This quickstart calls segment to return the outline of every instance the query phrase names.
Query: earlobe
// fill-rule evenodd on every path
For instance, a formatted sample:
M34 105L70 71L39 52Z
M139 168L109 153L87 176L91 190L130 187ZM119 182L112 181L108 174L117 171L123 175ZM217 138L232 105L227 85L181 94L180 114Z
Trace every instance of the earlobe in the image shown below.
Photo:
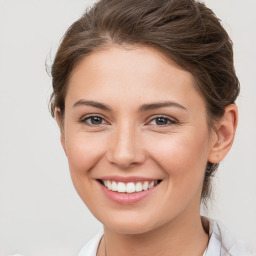
M61 111L59 108L56 108L55 110L55 114L56 120L60 130L60 137L61 143L65 153L66 154L65 138L64 129L63 123L63 119Z
M223 116L220 121L217 122L215 126L216 127L215 132L216 133L213 137L212 143L208 159L209 162L214 163L218 163L222 161L230 150L234 140L237 125L238 119L238 110L236 105L234 104L230 104L225 108L225 112Z

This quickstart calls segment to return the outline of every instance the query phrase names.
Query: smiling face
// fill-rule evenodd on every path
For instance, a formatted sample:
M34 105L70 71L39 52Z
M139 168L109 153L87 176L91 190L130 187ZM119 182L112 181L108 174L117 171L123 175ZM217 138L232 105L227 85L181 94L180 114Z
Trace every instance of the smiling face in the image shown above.
M95 52L83 59L73 71L65 101L65 115L62 133L62 143L68 159L72 179L77 192L90 210L106 227L121 233L140 233L152 230L172 222L176 219L199 215L200 201L205 169L213 144L206 118L207 114L204 101L195 88L195 83L192 75L164 58L160 53L153 49L145 47L140 47L128 49L113 47Z

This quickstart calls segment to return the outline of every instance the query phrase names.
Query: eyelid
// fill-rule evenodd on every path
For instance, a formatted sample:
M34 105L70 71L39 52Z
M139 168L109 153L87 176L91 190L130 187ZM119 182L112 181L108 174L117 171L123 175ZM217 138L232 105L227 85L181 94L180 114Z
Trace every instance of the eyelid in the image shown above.
M82 115L82 119L81 117L79 121L81 123L86 123L86 119L87 120L90 118L94 117L98 117L102 119L103 121L103 123L98 125L98 126L101 125L111 124L109 123L111 122L106 121L106 118L100 114L93 113L91 114L87 114L83 116ZM97 125L91 124L89 124L87 123L88 126L97 126Z
M169 122L168 124L162 125L156 125L158 126L162 126L162 127L175 124L179 124L179 122L176 118L161 114L158 115L154 115L148 118L148 121L146 121L145 125L149 125L151 124L149 123L158 118L163 118L168 120ZM101 114L93 113L90 114L87 114L81 117L79 120L80 123L86 123L86 120L92 117L98 117L102 119L103 121L103 123L98 125L95 125L87 123L88 126L91 126L108 125L112 123L106 120L107 118Z
M155 115L153 116L152 116L148 119L150 120L145 123L148 125L150 125L150 121L151 122L156 119L159 118L163 118L168 120L169 122L170 120L170 123L163 125L158 125L156 126L161 126L163 127L169 125L177 124L179 123L178 120L172 117L164 115Z

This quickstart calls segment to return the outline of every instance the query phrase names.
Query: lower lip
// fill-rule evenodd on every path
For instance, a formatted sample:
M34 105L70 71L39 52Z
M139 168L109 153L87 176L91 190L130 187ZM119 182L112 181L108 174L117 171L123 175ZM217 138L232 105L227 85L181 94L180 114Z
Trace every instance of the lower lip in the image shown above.
M102 190L108 198L115 202L119 204L124 204L128 205L130 204L134 204L142 200L151 194L159 184L145 191L138 192L132 193L121 193L112 191L108 189L103 185L100 183L99 183Z

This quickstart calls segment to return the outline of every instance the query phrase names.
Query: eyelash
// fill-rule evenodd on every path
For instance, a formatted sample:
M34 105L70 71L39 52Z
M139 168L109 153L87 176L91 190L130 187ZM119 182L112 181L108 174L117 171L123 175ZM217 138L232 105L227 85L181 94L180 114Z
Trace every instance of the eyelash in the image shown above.
M178 124L177 120L161 115L159 116L155 116L155 117L150 119L149 122L145 123L148 125L155 125L161 127L165 127L169 125L176 124ZM91 116L86 116L83 118L82 118L80 122L83 123L85 123L90 126L97 126L102 125L109 124L104 118L98 115L89 115ZM97 121L95 120L93 121L93 118L97 118L101 123L95 124L94 122L94 124L91 122ZM158 121L163 121L167 123L161 124L157 124ZM151 124L154 120L155 122L155 124ZM90 120L90 122L87 121Z
M179 123L176 121L178 120L176 120L172 118L171 118L161 115L162 116L157 116L153 118L152 117L148 123L149 124L153 121L155 121L155 124L153 125L164 127L170 125ZM157 120L157 118L159 122L161 118L163 120L166 122L167 122L167 123L160 125L158 125L156 124Z
M103 124L108 124L103 117L102 117L98 115L92 115L90 116L86 116L82 118L80 122L83 123L85 123L90 126L95 126L102 125L102 123L98 124L93 124L92 121L93 118L97 118L104 122ZM91 120L90 124L89 122L88 124L88 120Z

